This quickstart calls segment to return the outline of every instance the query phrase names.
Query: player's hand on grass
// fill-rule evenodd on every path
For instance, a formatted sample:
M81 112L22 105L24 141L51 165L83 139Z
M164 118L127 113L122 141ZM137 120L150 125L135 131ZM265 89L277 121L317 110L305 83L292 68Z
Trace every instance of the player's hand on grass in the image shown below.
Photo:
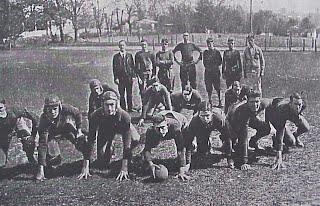
M116 179L117 180L121 181L124 180L128 180L129 178L129 176L128 171L123 170L122 169Z
M139 120L138 125L139 126L143 126L144 124L144 119L143 118Z
M35 179L39 181L44 181L46 179L44 173L44 166L42 165L40 165L37 173Z
M244 164L242 165L241 166L241 170L250 170L251 168L252 167L248 164Z
M155 164L151 161L150 163L149 161L149 165L152 173L152 175L155 180L155 172L156 168L159 169L160 169L160 166L156 164Z
M143 81L139 76L137 77L138 81L139 84L143 84Z
M234 161L230 158L227 159L228 166L229 168L234 169L235 168Z
M89 167L89 160L84 160L83 163L83 165L81 173L77 178L80 180L84 178L84 179L88 179L86 178L93 176L90 174Z
M190 176L186 174L189 170L190 168L190 164L185 165L187 166L180 167L179 172L178 176L177 174L176 177L177 178L183 180L181 181L186 181L191 179L191 178Z
M271 165L272 169L277 170L285 169L286 168L283 162L282 157L282 152L280 151L278 151L277 156L275 161L272 165L272 167Z
M118 85L119 83L119 79L115 79L114 82L114 83Z

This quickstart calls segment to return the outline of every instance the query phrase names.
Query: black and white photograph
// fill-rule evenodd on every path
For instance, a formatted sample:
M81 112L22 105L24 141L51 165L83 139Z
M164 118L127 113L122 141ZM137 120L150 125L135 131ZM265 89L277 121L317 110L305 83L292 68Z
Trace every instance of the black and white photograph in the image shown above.
M0 205L7 206L25 205L156 206L313 206L320 205L320 104L320 5L320 1L316 0L0 0Z

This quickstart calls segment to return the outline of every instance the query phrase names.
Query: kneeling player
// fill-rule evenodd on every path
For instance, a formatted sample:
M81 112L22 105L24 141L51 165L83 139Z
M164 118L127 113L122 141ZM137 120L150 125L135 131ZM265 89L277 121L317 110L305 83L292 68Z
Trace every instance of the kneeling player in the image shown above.
M22 110L17 108L12 108L8 109L6 106L5 100L0 102L0 136L1 134L0 143L0 147L3 151L5 155L5 166L8 159L8 151L10 143L12 139L13 133L15 131L23 146L23 151L25 151L29 162L36 165L36 161L33 156L35 147L35 139L37 132L37 124L36 115L32 114L26 110Z
M76 108L71 105L67 104L62 104L60 100L57 96L48 96L45 100L43 112L40 118L39 126L38 130L39 134L38 161L39 166L38 171L36 177L37 180L45 180L45 172L44 168L48 165L61 164L61 159L60 150L58 145L56 142L59 138L63 137L67 139L74 144L77 149L83 153L84 160L89 160L89 154L87 148L85 137L81 130L82 118L81 112ZM55 152L54 154L50 153L50 150Z
M160 166L153 164L151 154L151 149L158 146L162 140L167 140L174 139L176 144L179 162L180 168L178 176L180 178L183 180L188 180L190 177L186 174L189 170L190 166L190 158L186 158L186 149L184 143L183 130L185 129L187 120L186 117L179 113L170 111L162 111L157 115L153 117L153 126L147 129L146 135L146 139L145 148L143 152L144 158L151 170L154 178L155 176L155 169Z
M114 139L116 134L120 134L122 136L123 146L123 157L121 170L118 176L117 175L117 180L129 179L128 170L128 163L130 160L132 155L131 144L132 140L139 140L140 136L139 135L131 123L131 117L127 112L120 108L118 103L119 99L115 92L108 91L103 94L102 99L102 107L93 112L89 121L89 134L88 138L89 148L89 153L91 154L93 150L94 145L97 135L97 160L100 165L104 166L108 166L110 162L112 154L112 143ZM83 170L79 178L90 176L89 169L89 159L85 161Z

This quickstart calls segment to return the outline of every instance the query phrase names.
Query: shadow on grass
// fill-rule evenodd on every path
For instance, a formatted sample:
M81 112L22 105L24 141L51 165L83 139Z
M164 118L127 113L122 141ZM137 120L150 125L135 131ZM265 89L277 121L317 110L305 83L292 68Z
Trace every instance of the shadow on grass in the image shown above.
M27 164L23 164L8 168L4 167L0 168L0 181L3 180L7 179L24 180L28 180L33 178L28 176L33 175L34 175L36 171L36 166L35 166L28 163ZM27 177L25 176L26 174L27 176ZM21 176L22 175L24 176Z

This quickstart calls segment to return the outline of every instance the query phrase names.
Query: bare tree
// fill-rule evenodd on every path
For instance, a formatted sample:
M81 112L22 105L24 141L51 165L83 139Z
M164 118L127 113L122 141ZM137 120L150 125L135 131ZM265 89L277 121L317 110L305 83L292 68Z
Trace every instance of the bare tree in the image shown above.
M78 33L79 25L78 21L80 13L81 15L81 10L83 7L86 1L87 0L67 0L65 3L67 12L68 12L69 17L71 20L73 26L74 32L74 42L77 42L78 38Z

